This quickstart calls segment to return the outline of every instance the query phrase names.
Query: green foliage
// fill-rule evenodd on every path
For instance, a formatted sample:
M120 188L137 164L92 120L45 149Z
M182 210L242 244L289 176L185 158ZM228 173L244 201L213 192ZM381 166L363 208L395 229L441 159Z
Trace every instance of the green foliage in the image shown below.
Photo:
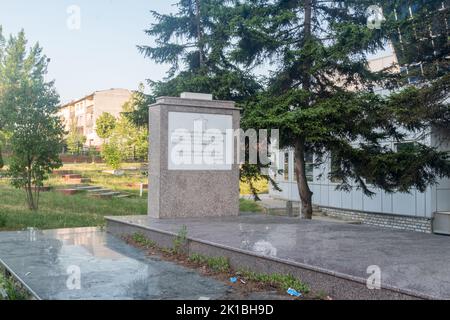
M262 208L258 205L256 201L252 200L242 199L240 199L240 211L243 212L261 212L262 210Z
M190 255L188 259L191 263L194 263L198 265L204 265L208 266L211 270L218 273L222 273L229 272L231 269L229 262L229 260L225 257L212 257L206 256L199 254L195 253L191 255Z
M106 112L105 112L97 119L96 124L96 132L99 137L103 139L107 139L111 137L112 133L115 128L116 124L116 120L115 117L110 114Z
M134 242L140 246L148 249L149 248L154 248L157 246L156 242L147 238L144 234L140 233L134 233L131 238L133 242Z
M37 44L27 51L25 35L22 30L17 36L11 36L6 46L2 48L0 40L0 54L3 58L0 62L1 86L0 97L0 116L2 120L1 127L8 133L12 154L8 171L13 187L22 188L26 191L28 205L31 210L37 210L39 202L39 188L52 170L61 166L61 162L59 158L59 153L62 149L62 143L64 131L56 115L59 98L55 90L53 82L48 82L44 79L47 72L48 59L42 54L42 50Z
M242 276L251 281L259 282L279 288L283 290L287 290L290 288L292 288L302 293L302 294L306 294L310 291L309 286L305 284L296 278L292 275L278 274L265 274L257 273L245 269L238 271Z
M0 207L0 211L3 217L4 226L0 226L0 231L17 230L21 230L31 227L39 229L51 229L105 226L105 216L144 215L147 213L147 203L145 198L136 197L121 199L94 200L87 194L77 194L69 197L56 191L42 193L40 197L40 208L36 211L29 211L28 206L23 203L23 195L13 188L0 185L0 192L1 196Z
M155 46L139 46L140 52L157 63L163 63L171 65L167 78L162 81L149 81L154 97L163 96L179 96L183 91L210 93L217 99L237 101L239 104L260 89L260 85L248 71L240 67L232 61L228 53L231 46L233 35L232 21L235 14L233 7L229 5L232 1L210 0L202 0L190 1L180 0L177 5L178 13L169 15L152 12L154 18L157 22L144 32L155 40Z
M176 254L180 254L184 252L185 252L187 244L187 227L184 225L183 225L177 234L173 241L173 252Z
M145 127L138 127L134 124L126 117L122 116L118 121L115 128L112 133L110 139L110 143L116 144L120 151L124 159L135 159L146 160L148 156L148 129Z
M293 147L296 154L297 182L305 216L310 218L312 212L311 193L305 170L305 155L315 154L315 164L320 165L332 157L335 163L329 175L330 180L340 181L339 189L349 191L354 188L362 189L366 195L374 195L365 181L373 181L373 187L391 192L396 191L407 192L414 188L421 190L436 182L438 177L449 176L450 170L444 154L423 145L416 150L397 152L384 146L384 141L401 141L407 138L403 130L405 126L418 136L425 134L431 125L441 124L448 127L450 116L448 101L448 76L420 88L409 88L388 98L381 97L373 91L376 86L389 89L404 85L400 76L392 68L375 72L368 69L367 55L384 48L386 41L398 38L398 30L401 23L411 24L407 15L404 21L394 22L390 14L380 30L367 28L366 10L373 2L362 0L340 2L338 8L333 2L305 1L261 1L245 1L238 5L241 17L235 21L237 28L238 48L232 52L237 61L254 66L263 66L268 60L276 62L276 69L270 74L265 91L246 103L243 116L243 127L280 129L281 147ZM419 4L420 10L429 13L421 17L428 20L423 25L432 25L430 12L437 1ZM382 6L398 5L401 1L384 1ZM403 28L409 37L415 31L415 27ZM440 60L441 53L430 60ZM448 47L444 50L448 56Z
M3 274L2 270L0 270L0 300L26 300L29 298L29 294L24 290L19 288L17 283L11 278L13 277L8 277Z
M137 159L145 161L148 157L148 129L145 127L137 127L127 116L121 116L116 123L114 128L110 135L108 143L105 143L102 148L102 156L109 165L115 169L118 169L122 160L129 159Z
M85 135L79 131L77 127L77 123L76 119L72 119L70 125L69 132L66 138L66 143L68 151L72 153L73 154L80 154L87 139Z
M211 93L215 99L236 101L238 107L244 106L246 101L262 89L262 83L251 72L251 68L240 63L233 56L234 41L236 37L236 31L241 28L238 25L240 10L235 1L211 0L204 0L190 1L180 0L177 5L178 13L169 15L152 12L157 22L144 32L155 40L155 46L139 46L140 52L157 63L172 65L163 81L148 81L152 91L152 96L144 99L145 103L140 103L140 107L133 112L135 118L148 122L148 102L154 102L156 97L163 96L178 96L183 92ZM243 176L254 178L260 176L260 171L256 174L252 166L242 166L241 172Z
M6 221L7 223L6 219L7 219L5 214L4 213L0 213L0 228L2 228L6 226Z
M102 157L105 161L112 169L117 170L119 169L123 158L122 159L122 154L118 146L118 145L113 142L103 144L101 153Z
M145 88L143 84L140 84L138 91L134 91L132 95L130 100L124 105L122 114L136 126L139 128L144 127L148 127L149 113L149 106L156 101L153 96L144 94L144 90Z

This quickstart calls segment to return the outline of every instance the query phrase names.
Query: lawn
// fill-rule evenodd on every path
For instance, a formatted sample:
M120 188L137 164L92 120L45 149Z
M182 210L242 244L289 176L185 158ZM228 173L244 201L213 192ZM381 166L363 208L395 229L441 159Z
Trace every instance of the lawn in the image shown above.
M105 224L104 216L125 215L145 215L147 211L147 201L145 197L143 198L136 197L123 199L95 199L90 197L86 194L79 194L72 196L68 196L55 192L49 192L41 193L40 209L36 212L31 212L27 207L25 201L25 195L22 191L14 189L4 184L0 185L0 230L15 230L33 227L40 229L68 228L73 227L102 226Z
M49 229L96 226L103 226L105 222L104 216L125 215L145 215L147 211L147 195L141 198L137 196L139 189L136 185L141 182L147 182L147 178L139 171L126 171L125 176L115 176L101 171L109 169L104 165L94 164L75 164L63 166L62 170L73 170L92 180L91 184L133 194L132 198L112 199L99 199L90 197L86 192L71 196L64 195L54 190L63 187L65 182L61 177L53 176L44 184L53 187L52 192L41 192L40 209L36 212L31 212L26 205L24 192L11 187L6 180L0 180L0 231L19 230L31 227L42 229ZM254 201L241 199L240 204L241 211L250 212L248 211L258 212L262 210ZM139 164L123 164L124 168L135 167Z
M112 190L132 193L136 195L139 193L139 189L138 185L141 183L148 183L148 179L140 170L124 170L125 174L121 176L114 175L103 172L111 169L104 164L66 164L58 170L71 170L75 173L81 174L85 178L91 178L91 185L101 186ZM58 186L65 183L63 180L56 176L52 176L46 184L46 185L53 186ZM131 163L125 163L121 165L123 169L139 168L141 164Z

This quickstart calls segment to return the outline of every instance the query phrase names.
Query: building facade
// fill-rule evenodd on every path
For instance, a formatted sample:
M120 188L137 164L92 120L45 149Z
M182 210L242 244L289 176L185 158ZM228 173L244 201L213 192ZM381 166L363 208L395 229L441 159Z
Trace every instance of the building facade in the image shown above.
M124 104L131 99L132 91L125 89L108 89L110 90L96 91L80 99L71 102L60 107L59 111L59 115L66 131L68 132L75 127L78 132L86 137L86 147L99 147L104 141L100 138L99 138L96 132L96 121L105 112L110 114L117 118L120 116Z
M371 188L376 194L372 197L368 197L360 190L354 189L350 192L335 190L340 182L329 180L328 175L331 169L331 154L326 163L317 168L313 165L315 156L309 155L306 160L307 175L313 196L313 204L329 215L343 217L360 221L367 224L421 232L433 232L433 220L436 215L450 213L450 179L441 179L437 185L429 187L424 193L414 189L409 193L387 193L382 190ZM299 202L300 200L294 169L294 150L286 149L278 152L274 157L281 174L275 174L273 178L281 189L280 191L270 187L270 195L275 198ZM417 142L436 147L441 151L450 152L450 136L430 127L428 134L417 136L410 134L404 142L400 143L393 141L385 141L384 144L394 150L406 147L410 144ZM396 55L392 54L369 61L369 66L374 72L397 63ZM379 94L389 94L383 90L379 89Z
M326 213L331 216L343 217L373 225L428 233L433 231L433 220L437 214L445 214L450 213L450 179L441 179L437 185L429 187L423 193L414 189L409 193L387 193L380 189L370 188L376 194L372 197L368 197L360 190L354 189L350 192L335 190L339 183L328 178L328 173L331 169L331 160L317 168L313 166L313 156L310 156L307 171L310 188L313 193L313 204L319 207ZM275 198L299 202L300 198L294 172L294 151L287 149L278 152L278 169L282 170L282 174L276 174L274 178L281 190L280 192L270 187L270 195ZM439 132L431 131L423 143L437 147L441 150L450 152L450 137L441 136ZM410 143L414 143L416 137L410 135L410 140L399 144L392 141L386 141L385 144L390 146L394 149L405 147Z
M311 190L313 194L313 203L332 216L339 216L361 221L363 223L398 229L445 234L450 234L450 179L440 179L437 185L431 186L424 192L414 189L409 193L387 193L380 189L370 188L376 194L372 197L365 196L361 190L354 189L350 192L335 190L340 182L331 180L327 177L332 167L330 154L328 162L318 168L313 166L314 156L310 155L307 160L307 174ZM400 29L398 33L391 41L392 49L394 54L369 61L370 70L377 71L394 64L401 66L395 71L405 73L410 84L415 84L425 80L426 69L435 67L427 62L431 56L448 59L449 43L449 1L433 1L429 8L434 12L432 25L419 27L414 26L413 38L407 37ZM274 177L282 191L271 188L270 193L273 197L300 202L299 194L294 172L294 151L286 149L275 155L278 168L282 174L276 174ZM439 150L450 153L450 138L448 131L444 132L435 128L430 127L426 135L416 136L410 133L404 142L385 141L384 144L395 150L418 142L435 147ZM420 8L420 2L416 1L405 2L399 6L390 9L394 14L396 20L409 19L413 18ZM450 71L439 65L435 71L442 74ZM380 89L378 93L386 95L388 91Z

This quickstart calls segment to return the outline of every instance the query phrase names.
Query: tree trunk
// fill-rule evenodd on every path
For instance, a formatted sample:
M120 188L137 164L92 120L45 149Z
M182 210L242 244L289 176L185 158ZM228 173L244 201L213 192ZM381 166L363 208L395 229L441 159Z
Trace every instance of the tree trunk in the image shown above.
M27 185L26 188L27 198L28 206L30 210L35 211L35 209L36 211L35 204L32 187L31 185Z
M297 183L299 193L301 201L300 217L303 219L312 219L312 193L309 187L306 174L305 155L305 140L302 136L296 139L295 146L295 163ZM304 38L303 47L310 41L312 32L311 33L312 15L312 4L313 0L304 0ZM307 52L301 68L302 78L302 89L308 92L311 88L311 78L310 71L312 66L312 62L310 57ZM307 105L311 106L311 101L308 97Z
M33 211L36 211L37 209L33 192L32 179L31 166L31 162L29 162L29 164L28 168L30 168L27 173L27 180L28 180L25 187L27 195L27 200L29 209Z
M297 180L297 185L301 201L300 211L300 215L301 219L307 219L311 220L313 211L312 208L312 193L309 187L306 174L305 153L305 144L303 138L298 138L295 145L295 173Z
M303 47L310 41L312 33L311 29L312 21L312 0L305 0L304 25L304 38ZM311 77L310 72L312 65L311 57L307 54L307 55L304 59L302 66L302 89L306 91L310 90L311 86Z
M2 147L0 144L0 169L2 169L4 167L4 163L2 155Z
M202 0L196 0L195 2L196 6L196 10L197 36L199 55L199 67L202 68L204 64L204 54L203 39L203 35L201 23L201 6L200 1Z

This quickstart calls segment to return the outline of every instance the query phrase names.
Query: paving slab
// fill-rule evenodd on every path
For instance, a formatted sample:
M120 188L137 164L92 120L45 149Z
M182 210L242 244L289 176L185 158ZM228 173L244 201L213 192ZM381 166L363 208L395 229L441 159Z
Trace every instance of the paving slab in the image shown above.
M219 250L224 248L254 256L257 262L263 257L271 261L284 262L288 264L325 273L339 277L364 281L369 277L368 266L379 266L381 273L381 286L387 288L421 298L450 299L450 237L404 231L399 231L363 225L356 225L319 221L307 221L289 217L278 217L252 214L225 218L153 219L146 216L108 217L108 231L110 221L118 233L121 227L118 222L126 228L133 227L167 233L176 234L183 226L187 226L188 238L197 242L214 246Z
M120 239L95 228L81 228L44 231L31 230L16 232L0 232L0 262L40 299L59 300L137 299L141 300L152 299L198 299L202 297L213 299L223 298L229 290L229 286L210 278L202 276L190 269L146 255L145 252L128 245ZM78 290L70 272L76 272L79 267L81 286Z

